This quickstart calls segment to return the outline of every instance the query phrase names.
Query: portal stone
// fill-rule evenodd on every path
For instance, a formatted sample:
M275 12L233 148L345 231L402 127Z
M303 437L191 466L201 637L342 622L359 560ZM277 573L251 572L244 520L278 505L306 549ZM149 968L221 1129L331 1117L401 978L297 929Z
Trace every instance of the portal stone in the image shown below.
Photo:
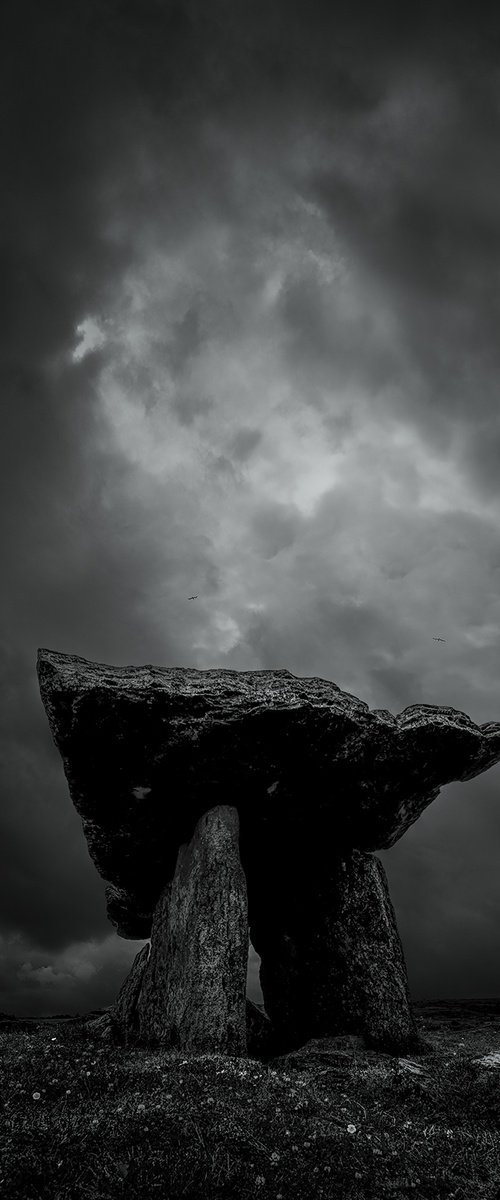
M137 954L128 975L123 983L111 1012L112 1021L116 1032L117 1039L126 1043L134 1041L138 1033L138 1002L145 971L148 961L150 950L149 945L145 945Z
M150 960L141 961L120 1002L124 1026L148 1040L193 1051L214 1049L233 1054L246 1053L245 992L248 944L247 901L252 943L261 957L260 981L271 1026L269 1045L278 1041L284 1052L311 1039L352 1032L371 1044L403 1053L418 1052L403 955L382 865L370 852L393 846L450 780L470 780L500 760L500 723L475 724L466 714L447 706L415 704L396 715L369 706L327 679L296 677L286 670L243 671L212 669L112 666L40 649L37 667L42 699L94 865L107 883L108 918L123 938L152 938Z
M300 907L292 896L282 896L282 912L287 914L284 926L273 927L272 912L261 918L262 930L252 921L251 928L252 943L261 957L260 979L264 1002L281 1053L300 1046L311 1039L346 1034L363 1036L366 1046L399 1054L416 1052L421 1044L411 1004L404 956L383 865L374 855L354 851L326 865L321 865L321 853L302 890Z
M240 860L238 847L239 821L236 808L224 805L213 808L202 816L189 843L180 847L173 879L163 891L154 911L149 959L144 971L137 1007L138 1027L141 1042L194 1053L221 1053L244 1057L247 1053L246 1022L246 986L248 951L248 922L246 880Z

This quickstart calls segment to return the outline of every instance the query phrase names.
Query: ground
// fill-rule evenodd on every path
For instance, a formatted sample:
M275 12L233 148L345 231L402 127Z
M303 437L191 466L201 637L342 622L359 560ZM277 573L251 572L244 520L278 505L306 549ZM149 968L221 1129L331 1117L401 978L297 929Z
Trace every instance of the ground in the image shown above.
M176 1053L114 1047L89 1032L88 1023L56 1021L4 1029L0 1034L0 1071L4 1116L1 1130L0 1195L7 1200L149 1200L154 1197L218 1200L232 1197L268 1200L399 1200L500 1200L500 1068L479 1060L500 1050L500 1000L416 1004L420 1032L432 1043L433 1052L409 1060L365 1052L353 1038L339 1048L326 1045L292 1064L210 1055L191 1057Z

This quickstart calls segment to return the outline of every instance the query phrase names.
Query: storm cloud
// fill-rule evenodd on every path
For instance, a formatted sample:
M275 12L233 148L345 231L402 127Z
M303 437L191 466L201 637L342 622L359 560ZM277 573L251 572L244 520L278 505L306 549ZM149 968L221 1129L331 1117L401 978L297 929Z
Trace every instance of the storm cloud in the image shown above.
M38 645L106 662L248 669L285 667L299 675L327 677L370 704L397 712L415 702L451 704L480 722L498 719L500 523L498 290L500 238L499 20L495 15L424 5L398 14L388 6L144 0L18 3L4 7L3 61L1 341L2 431L1 751L0 1008L19 1012L80 1011L111 1002L139 945L117 938L105 917L104 886L91 863L40 701L34 670ZM382 856L389 877L415 996L500 995L497 925L500 897L495 864L499 767L477 780L448 787L398 845Z

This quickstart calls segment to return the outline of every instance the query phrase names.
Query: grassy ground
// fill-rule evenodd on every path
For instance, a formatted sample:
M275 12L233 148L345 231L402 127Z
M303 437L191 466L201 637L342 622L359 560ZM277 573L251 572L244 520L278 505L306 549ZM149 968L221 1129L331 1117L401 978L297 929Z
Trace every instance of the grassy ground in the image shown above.
M334 1066L327 1055L301 1069L211 1055L193 1058L176 1053L117 1048L87 1035L83 1024L49 1024L0 1034L0 1078L4 1118L0 1126L0 1196L6 1200L108 1200L156 1197L217 1200L232 1196L265 1200L381 1200L385 1197L420 1200L500 1200L500 1071L475 1064L473 1058L500 1048L500 1020L447 1018L421 1007L420 1030L434 1045L434 1053L408 1061L356 1051L339 1056Z

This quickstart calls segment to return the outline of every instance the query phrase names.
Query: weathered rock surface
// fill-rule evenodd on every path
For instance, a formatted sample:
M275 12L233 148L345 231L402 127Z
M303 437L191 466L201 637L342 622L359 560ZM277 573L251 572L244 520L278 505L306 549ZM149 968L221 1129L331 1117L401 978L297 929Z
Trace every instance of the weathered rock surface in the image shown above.
M265 1062L274 1051L271 1022L269 1018L262 1008L247 998L246 1005L247 1043L248 1056Z
M246 1016L246 985L248 950L248 919L246 882L238 850L239 822L236 808L218 805L203 815L198 822L189 844L180 847L173 879L162 892L154 912L150 955L142 973L139 993L133 1015L137 1014L139 1037L142 1042L193 1053L217 1052L237 1056L247 1055Z
M81 817L89 851L101 876L108 881L108 916L122 936L138 939L150 937L153 911L166 882L173 877L179 846L190 839L201 814L218 804L236 805L241 819L240 847L243 865L264 847L279 845L277 863L290 853L299 858L305 847L326 842L333 855L351 847L366 851L393 846L448 781L472 778L500 760L500 723L475 724L463 713L448 707L413 704L396 717L385 710L374 710L330 681L298 678L286 670L244 671L146 667L112 667L43 649L37 655L40 690L54 738L61 753L74 805Z
M363 1036L368 1045L400 1054L416 1051L421 1043L411 1005L404 955L382 862L373 855L354 851L340 859L326 856L319 846L298 888L289 877L276 905L272 875L261 881L264 900L259 914L254 910L250 929L252 944L261 957L260 978L264 1002L271 1024L276 1045L288 1049L303 1045L308 1039L350 1033Z
M246 1003L246 1022L247 1056L266 1063L275 1052L270 1020L260 1007L247 998ZM114 1018L114 1007L110 1010L86 1021L85 1026L91 1036L118 1044L141 1045L136 1021L131 1029L125 1027ZM14 1022L0 1021L0 1029Z
M139 1031L137 1006L151 947L147 944L137 953L130 970L120 990L110 1015L118 1038L126 1044L135 1040Z
M412 705L398 716L369 706L326 680L297 678L287 671L238 671L145 667L111 667L41 649L38 659L39 688L93 861L107 882L108 916L123 937L153 939L148 962L139 956L117 1002L117 1027L128 1036L196 1053L215 1050L238 1055L246 1053L248 1019L255 1040L258 1020L245 1004L249 916L252 943L261 957L260 978L270 1025L260 1024L259 1038L267 1039L267 1052L292 1051L313 1038L349 1033L363 1036L367 1044L398 1055L424 1052L410 1004L404 959L382 864L368 852L394 845L448 781L472 778L500 760L500 724L475 725L465 714L448 707Z
M305 1071L324 1071L325 1074L330 1072L337 1076L345 1077L361 1058L368 1056L390 1060L390 1055L382 1055L368 1049L363 1037L359 1035L338 1035L333 1037L314 1038L299 1047L284 1054L273 1056L269 1062L270 1066L286 1071L292 1070Z
M120 1044L125 1040L120 1027L115 1024L112 1011L108 1011L83 1023L83 1027L85 1036L114 1044L116 1043Z
M394 1055L370 1048L361 1036L347 1035L339 1035L334 1037L327 1037L311 1039L301 1047L282 1055L275 1056L269 1060L268 1066L285 1071L300 1071L322 1075L336 1083L348 1083L350 1072L365 1068L390 1068L394 1063ZM434 1052L434 1047L422 1041L422 1045L417 1053L423 1056ZM399 1058L399 1062L404 1069L405 1060ZM416 1064L412 1064L417 1072L421 1069Z

